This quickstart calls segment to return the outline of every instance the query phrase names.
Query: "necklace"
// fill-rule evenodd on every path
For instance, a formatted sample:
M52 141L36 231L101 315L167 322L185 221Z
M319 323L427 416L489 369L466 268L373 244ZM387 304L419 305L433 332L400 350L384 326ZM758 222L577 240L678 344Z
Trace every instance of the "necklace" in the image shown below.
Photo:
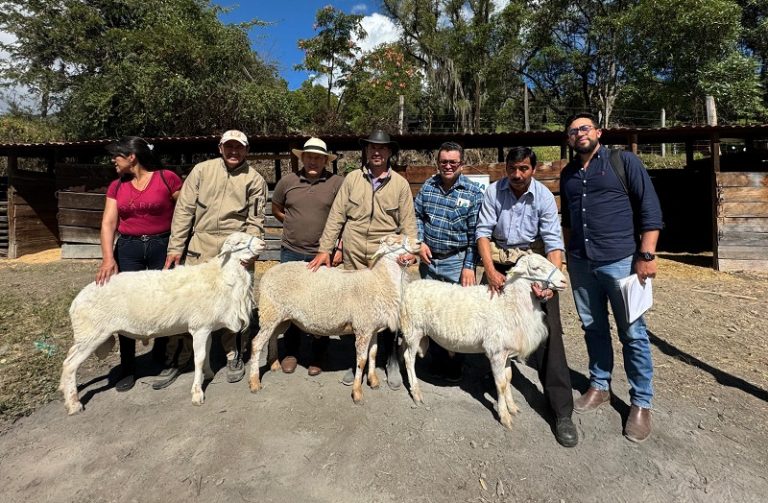
M137 192L138 190L138 195L131 195L128 203L128 207L133 208L135 207L135 202L141 197L151 181L152 177L152 173L146 177L146 182L141 186L133 184L133 181L139 181L135 178L131 182L132 188L133 186Z

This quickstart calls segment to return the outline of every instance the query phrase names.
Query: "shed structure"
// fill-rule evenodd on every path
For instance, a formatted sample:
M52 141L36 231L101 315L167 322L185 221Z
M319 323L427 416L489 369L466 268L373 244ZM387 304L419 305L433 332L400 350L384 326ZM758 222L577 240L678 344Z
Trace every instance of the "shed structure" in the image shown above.
M649 171L662 203L665 222L659 245L661 251L713 251L713 267L719 270L768 270L768 152L765 146L768 135L768 125L755 126L710 126L651 129L604 129L601 138L603 145L619 145L637 153L638 146L671 143L685 144L686 169L658 169ZM7 157L8 171L5 186L0 179L0 256L13 257L61 245L64 258L100 258L98 231L106 186L116 175L103 149L111 140L90 141L0 145L0 156ZM415 134L393 135L403 151L414 150L435 151L443 141L456 141L466 149L496 149L498 164L466 167L465 171L490 174L491 181L504 176L503 161L505 149L512 146L554 146L560 148L560 160L538 166L537 175L558 197L560 170L573 155L562 132L536 131L530 132L468 134ZM169 162L165 166L184 176L196 161L217 156L218 135L198 137L169 137L148 139ZM298 160L290 155L291 149L301 147L308 137L303 135L249 136L251 158L272 161L275 167L268 180L271 190L281 176L283 163L288 162L293 170L299 169ZM260 259L273 260L279 256L280 224L269 212L266 219L268 248ZM334 153L360 151L359 135L322 135ZM434 173L434 167L406 165L397 169L410 181L414 195L425 179ZM743 142L743 151L721 155L721 143L725 138ZM703 143L707 146L709 158L694 160L695 148ZM37 161L33 170L23 165L29 158ZM338 159L332 168L338 171Z

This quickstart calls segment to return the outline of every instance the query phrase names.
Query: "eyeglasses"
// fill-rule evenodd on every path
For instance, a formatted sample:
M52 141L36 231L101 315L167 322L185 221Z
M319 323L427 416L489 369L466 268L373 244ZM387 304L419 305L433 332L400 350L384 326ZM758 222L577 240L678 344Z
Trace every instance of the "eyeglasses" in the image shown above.
M460 165L461 165L461 161L451 160L440 160L439 163L440 166L447 166L456 167Z
M571 136L575 136L579 133L589 133L592 129L596 129L591 125L586 125L586 124L576 128L572 128L568 130L568 135Z

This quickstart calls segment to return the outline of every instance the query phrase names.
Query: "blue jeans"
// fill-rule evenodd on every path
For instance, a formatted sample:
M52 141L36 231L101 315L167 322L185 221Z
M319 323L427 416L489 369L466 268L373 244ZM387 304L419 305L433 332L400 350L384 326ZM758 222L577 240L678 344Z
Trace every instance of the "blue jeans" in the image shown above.
M618 281L633 273L633 257L629 256L614 262L600 262L568 256L568 267L576 308L582 323L589 358L590 386L600 390L609 390L614 363L607 306L609 302L618 328L618 336L621 343L625 369L630 387L630 398L633 405L650 409L653 396L652 378L653 374L653 366L648 335L645 322L642 316L632 324L628 324L623 300Z
M466 252L464 251L443 259L431 258L431 264L420 263L419 270L421 278L426 279L433 279L453 283L460 283L462 270Z
M166 235L162 237L152 237L145 240L136 237L124 236L119 236L114 249L114 256L119 272L129 272L164 268L169 238L170 236ZM118 338L120 347L121 365L123 375L133 374L135 370L135 340L119 334Z
M305 254L294 251L281 246L280 257L280 261L281 263L297 261L309 262L313 260L316 255L314 254Z

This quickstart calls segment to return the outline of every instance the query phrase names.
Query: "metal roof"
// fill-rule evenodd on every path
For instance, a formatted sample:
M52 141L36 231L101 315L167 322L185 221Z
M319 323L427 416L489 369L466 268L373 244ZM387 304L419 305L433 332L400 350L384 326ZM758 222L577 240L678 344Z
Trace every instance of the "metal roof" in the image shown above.
M680 143L718 138L757 139L768 139L768 124L744 126L687 126L668 128L617 128L603 129L601 141L607 144L628 144L634 142L643 144L666 143ZM517 145L540 146L565 146L566 139L562 131L516 131L504 133L453 133L449 132L393 134L392 139L400 144L401 149L434 149L444 141L455 141L467 148L499 148ZM103 154L105 146L114 141L112 138L75 141L56 141L41 143L10 143L0 144L0 156L30 157L56 155ZM146 138L149 142L159 146L164 154L216 152L219 135ZM287 152L302 145L310 136L299 134L282 135L250 135L249 140L252 152ZM361 135L345 134L322 134L323 138L333 151L359 150Z

